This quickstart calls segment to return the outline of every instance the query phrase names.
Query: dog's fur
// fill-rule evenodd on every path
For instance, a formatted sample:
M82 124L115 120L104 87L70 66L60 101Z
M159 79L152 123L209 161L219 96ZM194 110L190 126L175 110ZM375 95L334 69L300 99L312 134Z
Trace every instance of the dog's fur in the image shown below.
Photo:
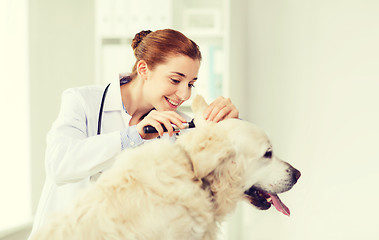
M196 97L193 103L193 109L195 116L196 129L180 136L175 143L165 140L152 141L135 149L124 151L116 157L114 166L103 174L95 184L80 197L71 210L58 215L36 234L33 239L66 240L82 239L101 240L144 239L216 239L217 226L235 207L237 202L246 196L245 192L253 185L272 193L279 193L289 190L295 183L298 177L294 177L296 170L286 163L273 156L269 158L265 154L271 145L266 135L254 125L242 120L230 119L215 123L205 121L201 115L207 105L201 97Z

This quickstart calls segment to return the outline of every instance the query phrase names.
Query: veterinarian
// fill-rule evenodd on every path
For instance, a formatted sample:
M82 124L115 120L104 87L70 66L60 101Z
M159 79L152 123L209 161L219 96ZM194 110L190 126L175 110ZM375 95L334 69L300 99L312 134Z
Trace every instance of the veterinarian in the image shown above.
M50 214L68 207L75 198L80 190L87 187L112 165L112 158L123 150L136 147L149 140L159 137L175 138L171 123L183 128L182 124L191 119L176 109L191 96L191 88L196 84L201 58L201 54L197 44L179 32L171 29L152 31L143 31L137 34L131 43L136 59L131 74L122 75L107 86L88 86L69 89L63 92L60 112L47 136L47 147L45 157L46 180L40 200L35 219L32 234L42 226ZM203 114L207 120L216 122L228 118L238 118L238 111L228 98L218 97ZM148 134L144 133L143 128L149 124L157 129L158 133ZM167 128L168 132L164 133L161 123Z

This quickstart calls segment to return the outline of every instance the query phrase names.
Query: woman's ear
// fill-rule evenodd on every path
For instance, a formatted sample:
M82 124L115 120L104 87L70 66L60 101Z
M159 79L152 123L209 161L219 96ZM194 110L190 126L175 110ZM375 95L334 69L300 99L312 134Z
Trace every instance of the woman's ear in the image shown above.
M146 78L147 80L148 68L147 64L144 60L140 60L137 64L137 72L140 77L145 80Z

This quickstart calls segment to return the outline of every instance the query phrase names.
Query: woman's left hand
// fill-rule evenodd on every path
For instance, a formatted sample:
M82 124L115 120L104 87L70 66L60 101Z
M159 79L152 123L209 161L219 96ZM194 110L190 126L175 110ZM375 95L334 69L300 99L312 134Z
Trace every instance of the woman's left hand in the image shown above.
M227 98L220 96L210 104L206 110L204 111L204 115L205 119L209 121L218 122L225 119L232 118L238 118L239 116L239 112L236 107L231 101L229 98Z

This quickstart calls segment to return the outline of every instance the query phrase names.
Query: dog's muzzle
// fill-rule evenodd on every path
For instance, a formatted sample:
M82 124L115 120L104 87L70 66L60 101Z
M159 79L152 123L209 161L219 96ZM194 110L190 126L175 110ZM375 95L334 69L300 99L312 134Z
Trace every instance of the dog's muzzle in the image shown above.
M267 192L260 188L256 186L253 186L249 188L249 189L245 191L245 195L250 202L252 204L261 210L265 210L269 209L272 205L280 212L288 216L290 215L290 211L288 207L282 202L276 193ZM300 171L292 167L291 166L292 176L292 182L290 186L284 191L287 191L292 188L293 185L297 182L301 175Z

